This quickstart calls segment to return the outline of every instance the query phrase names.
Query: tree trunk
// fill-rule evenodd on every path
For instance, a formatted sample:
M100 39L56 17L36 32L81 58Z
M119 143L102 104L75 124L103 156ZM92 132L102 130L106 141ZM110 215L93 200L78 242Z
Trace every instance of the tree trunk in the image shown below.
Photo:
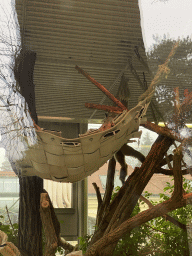
M43 180L38 177L19 177L20 189L19 217L18 242L18 246L21 251L25 251L27 256L42 256L42 224L40 214L40 195L43 191ZM38 122L35 103L35 86L33 82L33 75L36 58L36 54L34 51L26 50L23 48L20 53L15 60L14 75L16 80L19 85L21 94L25 99L27 103L29 108L30 114L36 125Z
M43 190L43 180L38 177L19 177L20 189L20 193L19 214L19 218L18 241L18 246L21 251L25 251L28 256L42 256L42 225L40 215L40 194Z

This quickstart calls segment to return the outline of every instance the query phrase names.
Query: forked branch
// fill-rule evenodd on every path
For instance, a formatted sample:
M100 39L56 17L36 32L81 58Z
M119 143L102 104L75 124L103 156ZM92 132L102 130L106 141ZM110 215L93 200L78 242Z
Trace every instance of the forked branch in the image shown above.
M184 230L186 230L186 225L180 222L169 215L167 214L163 215L162 217L171 222L175 225ZM146 198L141 195L140 197L140 201L141 200L147 204L149 208L153 207L153 204Z
M168 213L169 212L182 207L186 205L188 200L192 197L192 193L188 193L190 194L185 194L181 200L173 200L173 198L163 202L144 211L129 219L125 221L120 225L116 228L107 234L105 235L91 246L87 251L85 255L86 256L93 256L95 255L104 248L115 242L116 242L124 235L129 232L134 228L139 226L154 218L159 217Z
M113 156L113 158L109 160L108 169L107 177L106 186L104 197L102 202L100 206L98 209L97 217L96 224L98 227L102 219L106 213L108 207L110 202L114 186L114 177L115 173L116 161Z
M92 184L96 192L98 204L98 211L100 209L102 202L103 201L101 195L100 190L96 183L95 182L93 183Z

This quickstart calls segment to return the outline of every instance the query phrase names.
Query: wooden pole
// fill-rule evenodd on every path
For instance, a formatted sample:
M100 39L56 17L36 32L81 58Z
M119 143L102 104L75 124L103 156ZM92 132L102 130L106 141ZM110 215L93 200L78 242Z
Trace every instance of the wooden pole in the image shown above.
M109 98L120 108L123 110L127 110L127 108L116 98L102 85L99 83L94 79L87 73L82 69L80 67L76 66L75 69L79 71L78 72L82 74L90 81L95 85Z
M112 112L118 114L122 113L122 109L117 107L110 106L97 104L89 103L85 103L85 107L90 108L101 110L109 112Z

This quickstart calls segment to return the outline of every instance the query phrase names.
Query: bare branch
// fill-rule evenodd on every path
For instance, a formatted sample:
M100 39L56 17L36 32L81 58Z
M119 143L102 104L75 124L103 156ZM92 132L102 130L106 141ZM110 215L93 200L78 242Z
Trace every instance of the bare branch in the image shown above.
M175 225L184 230L186 230L186 226L187 225L183 224L172 217L170 215L166 214L161 217L166 218L164 219L168 220L174 224ZM140 197L140 201L141 200L146 203L149 207L149 208L153 207L153 204L146 198L141 195Z
M154 173L159 174L169 175L169 176L173 175L173 170L161 168L156 168ZM185 169L181 170L182 175L186 175L190 173L191 170L192 172L192 168L187 168L189 169Z
M136 150L126 144L124 144L121 149L121 151L124 155L129 156L131 156L138 159L139 161L143 163L145 160L145 156L143 154Z
M167 127L162 127L153 123L152 123L148 121L144 124L141 124L141 126L150 130L157 133L157 134L165 136L170 138L179 142L182 142L182 139L179 134L176 133L172 131Z
M121 151L123 150L119 150L115 155L116 160L118 161L121 166L120 173L120 179L122 183L122 185L124 185L125 179L127 175L127 165L125 160L125 156L123 152Z
M105 205L105 209L107 207L110 202L112 193L114 186L114 177L115 173L116 161L114 157L113 157L109 160L108 169L107 178L106 187L106 191L104 196L103 203Z
M102 199L101 195L100 190L96 183L92 183L93 186L96 192L98 204L98 211L100 208L102 203Z
M167 159L170 163L173 159L173 155L171 153L170 155L166 155L166 158L165 158L161 161L160 166L161 167L167 164ZM171 169L172 169L172 168L171 167Z
M178 198L182 198L183 190L182 180L181 167L182 153L180 149L178 147L175 151L174 149L173 163L173 167L174 183L174 191L172 196L173 198L177 197Z
M171 163L171 161L170 161L168 156L166 152L165 157L166 161L169 168L169 169L173 169Z
M111 199L112 193L114 186L114 177L115 173L116 161L114 157L109 160L108 167L107 179L105 192L104 196L103 201L99 209L98 210L96 223L98 227L100 223L102 218L106 215L106 211L109 206L110 201Z
M132 218L125 221L119 226L110 232L110 233L106 234L89 248L86 253L85 256L90 256L97 255L97 252L119 240L123 235L129 232L134 228L139 226L154 218L164 215L169 212L182 207L186 205L190 197L191 199L192 197L192 193L188 193L190 194L185 194L182 199L178 200L177 199L173 200L173 198L170 199L148 209L148 210L141 212Z
M62 237L60 237L58 245L59 246L65 249L66 250L68 250L70 252L74 251L75 249L76 248L69 243Z
M6 206L6 210L9 221L9 222L11 226L15 236L17 235L12 223L10 217L7 205Z
M156 141L153 145L148 155L142 165L139 169L138 175L134 178L136 179L131 179L131 177L126 181L124 186L128 185L127 186L126 190L120 202L117 207L109 225L106 231L107 232L108 232L116 227L131 215L132 211L138 200L142 192L149 180L152 176L157 166L160 160L161 162L163 158L165 153L166 153L170 146L173 142L172 140L161 136L159 136ZM129 205L129 207L126 206Z
M160 232L166 234L167 234L167 233L157 229L147 224L143 224L148 227L149 227L149 228L154 230L155 231ZM159 241L163 242L160 240L159 240Z

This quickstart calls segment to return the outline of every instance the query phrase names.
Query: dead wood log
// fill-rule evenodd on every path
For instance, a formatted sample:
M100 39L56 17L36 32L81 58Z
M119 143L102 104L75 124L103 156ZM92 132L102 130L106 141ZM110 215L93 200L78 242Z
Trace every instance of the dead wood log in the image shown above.
M47 244L46 245L45 256L50 256L55 255L55 251L58 246L60 246L69 252L75 251L77 248L73 246L60 236L60 224L54 211L53 205L47 192L44 189L44 193L41 193L41 203L40 212L46 239Z
M41 193L40 208L40 212L44 230L46 239L45 256L54 256L57 248L58 246L58 241L55 230L52 220L51 215L50 204L49 200L48 195L47 193Z

